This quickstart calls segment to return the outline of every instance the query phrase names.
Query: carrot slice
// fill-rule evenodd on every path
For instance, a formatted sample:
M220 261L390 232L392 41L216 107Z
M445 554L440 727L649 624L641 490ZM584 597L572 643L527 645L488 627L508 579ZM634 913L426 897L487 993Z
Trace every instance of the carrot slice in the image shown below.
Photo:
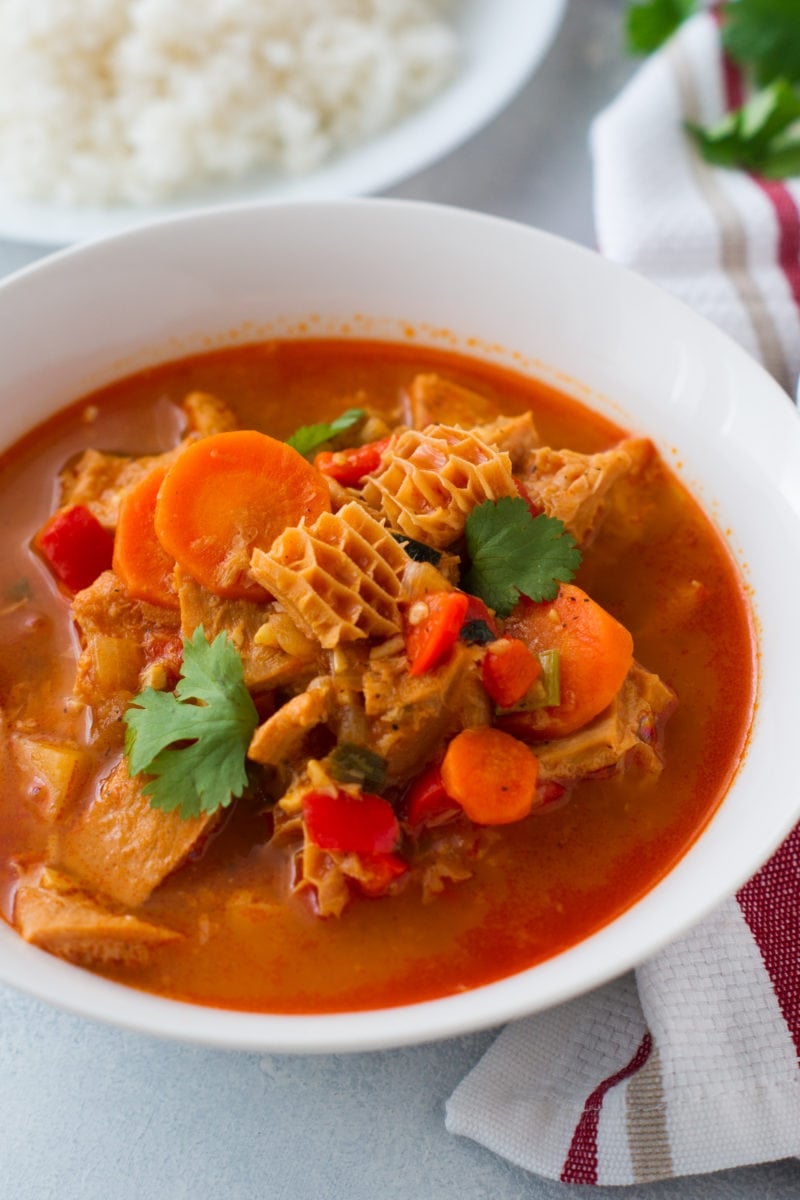
M538 772L538 760L526 744L492 726L463 730L449 744L442 765L442 778L447 794L460 805L470 820L479 825L499 825L521 820L530 813L535 801Z
M210 591L222 597L263 600L267 593L250 577L250 559L254 548L269 549L276 537L305 518L310 523L330 508L329 490L322 476L292 447L254 430L224 432L190 444L170 466L159 493L154 524L160 543L191 576Z
M506 635L522 639L532 651L558 649L560 658L561 702L556 706L501 718L503 728L519 736L550 738L563 736L582 727L609 705L621 687L633 661L633 640L629 631L577 586L562 583L555 601L535 604L524 600L511 615L506 624Z
M148 473L125 497L121 503L114 543L113 568L122 580L131 596L160 606L178 608L178 601L173 576L176 561L162 546L156 535L155 516L158 493L168 470L162 466Z

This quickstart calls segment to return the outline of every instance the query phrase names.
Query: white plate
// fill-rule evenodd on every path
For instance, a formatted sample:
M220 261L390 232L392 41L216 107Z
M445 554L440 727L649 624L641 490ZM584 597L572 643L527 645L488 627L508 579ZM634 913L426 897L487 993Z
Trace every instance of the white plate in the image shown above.
M310 174L296 177L264 173L246 181L204 188L168 203L147 206L77 207L14 200L0 189L0 238L56 245L108 235L158 219L234 202L337 198L376 193L438 160L485 125L506 106L544 57L561 22L568 0L464 0L458 22L464 64L453 82L424 107L369 142L340 155Z

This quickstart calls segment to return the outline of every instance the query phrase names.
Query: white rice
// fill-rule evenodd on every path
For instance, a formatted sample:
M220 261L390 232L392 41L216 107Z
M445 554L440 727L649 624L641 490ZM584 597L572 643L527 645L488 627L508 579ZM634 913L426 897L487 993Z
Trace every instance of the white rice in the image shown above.
M309 171L339 150L370 137L427 100L452 77L457 57L456 35L448 22L451 0L0 0L0 187L14 195L71 204L150 203L209 182L234 179L267 168L294 175Z

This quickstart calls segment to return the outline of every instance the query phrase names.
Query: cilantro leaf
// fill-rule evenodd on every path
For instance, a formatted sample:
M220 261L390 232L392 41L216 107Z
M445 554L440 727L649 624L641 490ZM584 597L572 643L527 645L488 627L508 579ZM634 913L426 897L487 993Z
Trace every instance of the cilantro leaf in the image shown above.
M783 178L800 172L800 95L786 79L779 79L759 91L742 107L726 115L718 124L708 129L687 123L688 131L694 139L703 158L714 165L743 168L770 178Z
M178 809L184 820L228 806L234 797L240 796L248 782L245 761L246 752L259 717L244 683L242 660L223 631L209 645L202 626L197 627L191 640L185 638L182 675L173 694L148 688L135 697L124 716L126 728L125 750L131 775L143 773L150 776L143 789L153 807L169 812Z
M478 596L501 616L509 614L522 594L535 601L555 599L559 583L571 580L581 561L581 555L572 536L564 530L563 521L541 514L534 518L522 497L504 497L497 501L485 501L473 510L466 521L466 538L471 565L463 584L466 591Z
M288 444L300 453L305 455L353 426L366 415L363 409L354 408L346 411L333 421L329 423L320 423L300 427L287 440Z
M661 46L696 9L698 0L639 0L629 6L625 19L626 50L634 55L647 55Z
M767 85L780 76L792 81L800 81L800 7L796 0L737 0L724 6L722 36L725 47L732 58L752 71L758 85Z

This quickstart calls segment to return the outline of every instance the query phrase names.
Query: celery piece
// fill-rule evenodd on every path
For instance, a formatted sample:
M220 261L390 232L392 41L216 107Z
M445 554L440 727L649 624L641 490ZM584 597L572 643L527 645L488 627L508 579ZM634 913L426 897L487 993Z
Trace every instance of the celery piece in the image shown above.
M542 668L542 675L539 680L543 683L544 697L541 706L546 707L557 706L560 702L560 652L556 649L540 651L538 655Z
M531 711L547 707L557 706L560 702L560 652L556 649L537 652L543 672L526 694L515 705L505 708L498 708L497 712L501 715Z

